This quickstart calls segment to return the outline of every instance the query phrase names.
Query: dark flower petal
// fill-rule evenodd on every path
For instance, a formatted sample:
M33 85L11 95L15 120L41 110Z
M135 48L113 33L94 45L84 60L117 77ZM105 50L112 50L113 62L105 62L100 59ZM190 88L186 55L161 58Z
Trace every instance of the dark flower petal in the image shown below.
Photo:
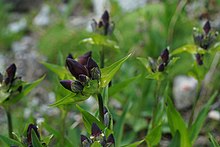
M6 69L7 77L5 81L5 83L6 85L10 83L12 83L13 80L15 76L16 70L16 66L14 63L12 64Z
M71 91L72 91L71 86L73 82L74 81L68 80L61 80L60 82L63 87Z
M165 68L165 67L164 63L161 63L158 68L159 73L160 72L163 72Z
M88 75L88 72L86 68L82 65L76 61L70 58L67 58L66 60L66 64L69 70L73 76L77 79L78 79L80 74Z
M168 62L169 58L169 50L167 48L163 50L160 56L163 62L166 63Z
M78 62L82 65L86 65L88 61L89 57L90 59L92 55L92 51L90 51L86 53L78 58Z
M67 57L67 58L74 59L72 54L70 52Z
M27 139L28 145L32 145L32 141L31 130L33 129L34 130L36 134L40 141L40 136L38 130L38 129L34 124L30 124L28 127L27 132Z
M91 58L90 57L87 64L87 68L89 72L90 77L94 80L96 79L99 80L101 76L101 73L99 68L96 62Z
M203 27L203 31L204 30L207 35L211 29L211 26L209 21L207 21Z
M196 56L196 61L198 65L203 65L203 59L201 58L204 56L198 53L194 56Z
M113 134L110 134L107 139L107 144L115 144L115 142Z
M72 85L71 86L72 91L75 93L81 93L83 90L84 86L78 81L73 81Z
M109 14L107 10L105 10L101 18L104 24L104 25L108 23L109 23Z
M102 134L100 133L102 133L100 128L94 123L92 125L91 134L92 136L97 137L100 135Z
M79 79L78 79L82 84L83 85L85 86L88 81L89 81L89 77L85 76L87 75L80 74L79 77Z

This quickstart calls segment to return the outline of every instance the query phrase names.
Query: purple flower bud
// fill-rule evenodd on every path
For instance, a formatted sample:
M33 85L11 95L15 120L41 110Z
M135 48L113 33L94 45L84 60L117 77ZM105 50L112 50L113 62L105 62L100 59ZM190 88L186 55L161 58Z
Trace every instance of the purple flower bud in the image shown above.
M89 80L89 77L85 76L87 75L80 74L79 77L79 79L78 79L82 84L83 85L85 86Z
M109 14L107 10L105 10L101 18L104 24L105 25L109 23Z
M211 26L209 21L207 21L203 27L203 31L204 30L207 35L211 29Z
M158 68L159 73L160 72L163 72L165 68L165 67L164 63L161 63Z
M168 63L169 57L169 50L167 48L163 50L160 56L162 60L164 63Z
M16 70L16 66L14 63L12 64L6 69L7 77L5 80L5 84L8 85L10 83L12 83L15 76Z
M82 65L86 65L88 61L89 57L90 59L92 55L92 52L90 51L86 53L78 58L78 63L80 63Z
M69 70L73 76L77 79L78 79L80 74L88 75L88 72L86 68L82 65L76 61L70 58L67 58L66 60L66 64Z
M70 52L67 57L67 58L74 59L72 54Z
M73 82L74 81L68 80L61 80L60 82L63 87L71 91L72 91L71 86Z
M92 136L97 137L100 135L102 134L100 133L102 133L100 128L94 123L92 125L91 134Z
M107 139L107 143L106 141L107 145L107 146L112 145L116 144L115 143L114 137L113 134L110 134Z
M99 80L101 76L101 73L99 68L96 62L91 58L88 59L87 68L88 70L91 78L94 80L97 79L95 80Z
M194 56L196 56L196 61L198 65L203 65L203 59L201 58L204 56L198 53Z
M32 146L32 138L31 134L32 128L34 130L39 140L40 140L40 136L38 130L38 129L35 125L31 124L28 126L27 133L27 138L28 146Z

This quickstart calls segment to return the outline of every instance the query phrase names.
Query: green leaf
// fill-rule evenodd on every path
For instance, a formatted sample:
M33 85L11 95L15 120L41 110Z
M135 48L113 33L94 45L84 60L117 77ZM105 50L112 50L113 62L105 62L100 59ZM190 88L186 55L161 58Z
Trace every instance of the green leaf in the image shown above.
M207 134L209 135L209 139L211 143L211 147L220 147L220 146L217 141L213 136L211 133Z
M96 141L90 146L93 147L102 147L102 145L97 141Z
M130 109L132 105L131 96L127 101L127 102L124 107L123 112L119 119L115 125L114 130L114 134L116 141L116 145L114 146L120 146L123 133L123 128L125 120L126 115L129 109Z
M32 89L33 89L40 84L40 83L45 77L45 75L43 76L39 79L31 83L26 83L23 85L22 92L15 96L11 98L9 98L9 101L4 101L3 104L13 104L17 102L22 98L24 97L32 91Z
M177 130L169 145L169 147L179 147L180 145L180 132Z
M143 140L139 140L141 141L138 141L134 143L122 146L123 147L136 147L145 141Z
M219 92L215 92L208 101L199 113L196 119L191 128L189 128L190 139L192 143L194 143L203 125L205 120L206 120L210 107L218 93Z
M88 133L92 134L91 133L91 127L93 123L96 123L102 131L103 130L105 129L104 123L103 125L98 119L88 112L83 109L78 105L75 106L78 108L78 109L82 114L83 121L86 129Z
M42 143L43 142L48 145L53 137L54 135L53 134L51 135L46 137L42 139Z
M89 98L89 96L82 96L81 94L71 93L67 95L63 98L48 106L51 106L56 107L62 105L73 104L77 102L83 101Z
M103 87L107 86L110 81L111 81L113 77L120 68L125 61L132 55L130 54L125 57L114 63L108 67L101 69L101 87Z
M109 96L112 96L125 88L131 83L140 77L140 75L138 76L127 79L126 80L119 83L115 84L109 88Z
M104 46L108 47L112 49L115 49L116 51L119 50L119 47L115 41L108 39L108 37L101 35L98 34L94 35L92 37L83 39L80 43L88 43L92 45Z
M179 113L175 108L170 98L168 96L167 98L167 105L166 109L168 121L170 128L172 136L175 136L176 131L179 131L180 133L181 142L181 146L179 147L188 147L192 146L190 140L189 141L188 131L185 123L183 119Z
M200 48L195 45L191 44L183 46L179 48L178 48L171 52L171 55L174 55L179 54L183 52L187 52L191 54L194 54L199 53L204 54L205 52L205 50Z
M64 79L66 75L70 74L66 69L65 67L53 64L44 62L41 62L44 66L56 74L57 74L60 79Z
M152 68L150 64L152 62L149 60L153 60L151 58L147 58L137 57L138 60L143 64L146 69L147 69L148 73L153 73L152 70Z
M157 145L160 141L161 137L161 129L162 125L160 123L159 125L155 127L152 129L151 130L148 134L145 139L148 145L149 146L153 146Z
M31 139L33 147L43 147L36 134L34 130L32 128L31 133Z
M23 147L23 145L19 142L13 139L6 137L2 135L0 135L0 139L9 146L15 145L18 146Z

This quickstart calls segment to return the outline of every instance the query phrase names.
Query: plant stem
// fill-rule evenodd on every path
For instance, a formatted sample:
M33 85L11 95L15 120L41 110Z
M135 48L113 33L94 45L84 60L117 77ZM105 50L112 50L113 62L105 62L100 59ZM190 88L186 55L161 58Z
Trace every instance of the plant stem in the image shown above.
M11 113L9 108L5 109L6 111L7 118L8 124L8 133L10 138L13 139L13 133L12 135L13 130L12 121Z
M102 48L100 52L100 68L104 68L104 57L105 59L104 53L104 49Z
M101 122L104 123L104 108L102 95L99 93L97 94L98 98L99 110L99 117Z
M61 110L61 114L62 112L61 117L61 146L65 146L65 123L67 112L65 110Z

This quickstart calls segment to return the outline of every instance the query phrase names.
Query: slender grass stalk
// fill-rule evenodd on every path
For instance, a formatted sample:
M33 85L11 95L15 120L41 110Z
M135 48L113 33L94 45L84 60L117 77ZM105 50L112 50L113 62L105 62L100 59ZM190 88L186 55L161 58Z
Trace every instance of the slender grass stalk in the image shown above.
M12 135L13 130L12 119L11 115L10 108L6 108L5 110L6 110L7 119L8 127L8 133L10 138L13 139L13 133Z
M98 98L99 112L99 117L101 122L104 123L104 108L102 95L99 93L97 94Z
M61 114L62 112L61 117L61 146L65 146L65 129L66 123L65 125L67 113L65 110L61 110Z

